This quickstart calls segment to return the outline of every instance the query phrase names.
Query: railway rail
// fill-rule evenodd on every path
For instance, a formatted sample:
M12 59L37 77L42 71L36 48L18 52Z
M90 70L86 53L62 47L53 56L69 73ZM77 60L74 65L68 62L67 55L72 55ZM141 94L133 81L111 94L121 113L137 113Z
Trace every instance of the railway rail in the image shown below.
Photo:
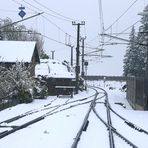
M72 99L66 99L65 103L61 104L51 105L54 101L54 100L51 102L38 109L31 110L24 113L11 118L5 120L0 122L0 128L10 128L12 129L2 131L0 134L0 139L1 139L17 131L27 127L30 125L31 125L45 119L47 117L58 113L72 108L78 106L90 103L92 99L91 99L95 94L94 95L76 100L69 101ZM12 126L9 124L13 123L13 122L21 119L35 114L39 112L45 112L42 115L37 117L32 120L28 120L30 121L24 123L21 125Z
M113 124L111 115L114 114L124 122L125 123L122 123L127 125L138 132L148 135L147 131L137 126L133 123L127 120L118 113L112 109L111 105L110 105L108 96L107 92L103 89L98 87L89 87L95 91L95 93L94 94L88 97L83 98L75 100L73 99L66 99L64 103L60 104L54 104L55 100L55 99L39 108L28 111L24 113L0 122L0 128L8 128L8 129L1 132L0 135L0 139L1 139L17 131L25 128L40 121L45 119L45 118L61 112L67 110L71 109L75 107L80 106L85 104L89 104L89 107L87 112L86 113L82 123L80 126L80 128L77 133L75 138L73 140L73 144L72 142L71 148L75 148L79 147L79 143L83 134L84 130L87 133L89 129L88 128L91 121L90 118L90 114L94 114L96 116L96 120L99 119L98 122L101 122L106 127L106 131L108 134L109 148L115 148L116 146L116 142L115 135L119 137L128 147L137 148L139 147L135 144L120 132L118 130ZM30 116L34 116L37 112L38 114L40 111L41 115L36 117L32 120L28 120L24 123L20 125L14 125L14 121L17 121L23 119L21 118L26 118ZM101 117L100 112L98 114L97 108L98 104L103 105L106 111L106 120L105 120Z
M107 129L108 133L109 141L109 148L114 148L116 147L116 143L114 139L114 135L118 136L121 140L122 140L130 147L134 148L138 148L138 146L137 146L127 138L120 133L112 124L111 117L111 113L109 112L112 112L118 117L124 121L127 125L139 132L142 132L148 135L148 132L145 130L137 126L133 123L127 120L112 109L109 102L108 97L108 96L107 92L103 89L98 87L94 87L97 93L99 89L100 90L104 93L104 102L97 102L98 99L96 99L99 93L98 92L94 99L95 100L92 100L91 104L87 113L86 114L82 124L77 134L71 147L71 148L75 148L79 147L79 144L78 144L81 139L81 137L83 133L83 131L87 131L86 130L89 125L88 125L90 121L89 120L90 113L94 113L99 120L104 124ZM97 103L104 104L105 108L106 106L107 121L104 120L99 114L96 109Z

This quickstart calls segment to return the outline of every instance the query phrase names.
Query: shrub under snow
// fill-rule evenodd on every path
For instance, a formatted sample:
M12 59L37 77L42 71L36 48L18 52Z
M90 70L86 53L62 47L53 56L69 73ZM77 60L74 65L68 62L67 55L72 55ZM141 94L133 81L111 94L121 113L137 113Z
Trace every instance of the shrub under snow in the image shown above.
M15 98L19 99L21 103L26 102L24 103L32 102L33 98L32 93L34 86L35 88L35 83L33 78L30 75L28 68L22 63L17 62L16 64L11 66L11 68L7 69L2 66L0 66L0 97L1 99L8 98L6 99L10 98L15 99Z

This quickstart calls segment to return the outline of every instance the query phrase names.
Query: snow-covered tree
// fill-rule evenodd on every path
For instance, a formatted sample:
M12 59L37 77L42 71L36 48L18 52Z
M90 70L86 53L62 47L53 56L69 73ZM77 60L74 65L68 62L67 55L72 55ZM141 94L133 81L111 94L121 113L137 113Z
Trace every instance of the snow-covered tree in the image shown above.
M127 76L138 76L143 77L145 74L146 67L147 63L147 59L148 45L148 15L147 17L146 15L142 17L141 22L142 25L139 27L139 31L136 37L135 32L134 26L133 29L132 27L131 33L129 37L129 41L130 41L127 47L127 48L124 60L124 75ZM148 11L148 6L147 6L144 11Z
M13 90L13 87L11 87L10 79L8 77L6 80L7 74L7 69L5 68L6 67L0 66L0 100L7 98L7 96L9 96Z
M136 41L137 42L135 33L135 29L136 28L132 27L131 33L129 37L129 41L130 41L127 47L127 48L124 60L124 75L127 76L134 76L138 75L138 70L139 64L138 60L139 52L137 49L137 45Z
M13 96L14 97L18 98L20 101L21 102L31 102L33 98L32 93L33 89L35 86L34 80L30 75L28 68L25 67L23 63L16 62L16 64L11 67L12 68L7 69L2 66L0 68L2 69L0 77L0 89L1 95L0 93L0 98L4 98L5 97L10 96L9 98Z
M143 15L141 19L141 24L142 24L139 28L138 38L138 42L141 44L142 44L144 45L139 45L138 48L139 51L141 51L141 55L140 57L142 61L141 63L142 67L143 74L144 72L145 74L147 63L148 65L148 59L147 61L148 55L147 57L148 53L147 55L148 51L148 17L147 15ZM146 6L143 12L147 11L148 13L148 6Z

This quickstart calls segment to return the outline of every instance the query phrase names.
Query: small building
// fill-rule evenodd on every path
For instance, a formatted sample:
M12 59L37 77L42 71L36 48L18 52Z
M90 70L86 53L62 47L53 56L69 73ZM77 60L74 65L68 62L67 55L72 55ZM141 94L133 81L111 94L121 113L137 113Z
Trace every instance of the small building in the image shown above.
M27 67L29 66L31 67L30 72L32 76L35 75L35 68L36 64L40 63L40 61L38 51L36 46L36 42L32 41L0 41L0 64L3 65L8 68L17 62L23 62Z

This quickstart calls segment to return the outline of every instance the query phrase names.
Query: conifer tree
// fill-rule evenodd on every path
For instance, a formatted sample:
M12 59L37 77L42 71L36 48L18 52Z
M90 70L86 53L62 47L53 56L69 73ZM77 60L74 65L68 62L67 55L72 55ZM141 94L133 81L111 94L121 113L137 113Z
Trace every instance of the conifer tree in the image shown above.
M141 63L143 74L143 76L146 70L146 65L148 64L147 61L148 56L147 58L148 46L148 15L143 15L141 19L141 24L143 24L139 27L138 40L139 43L143 44L145 45L139 45L138 48L139 52L140 50L140 57L138 58L141 58ZM146 12L144 11L148 12L148 6L146 6L143 12Z
M131 32L131 33L129 37L129 44L128 44L125 56L124 63L124 75L127 76L133 76L137 75L137 69L138 65L137 58L138 54L136 40L135 32L135 28L133 26Z
M141 24L143 24L139 27L139 31L136 37L135 32L134 26L133 29L132 27L131 33L129 37L129 41L130 41L127 47L127 48L124 60L124 65L123 67L124 71L124 75L127 76L136 76L143 77L145 74L147 62L148 42L148 16L144 15L141 19ZM148 13L148 6L144 9L144 13L146 10Z

